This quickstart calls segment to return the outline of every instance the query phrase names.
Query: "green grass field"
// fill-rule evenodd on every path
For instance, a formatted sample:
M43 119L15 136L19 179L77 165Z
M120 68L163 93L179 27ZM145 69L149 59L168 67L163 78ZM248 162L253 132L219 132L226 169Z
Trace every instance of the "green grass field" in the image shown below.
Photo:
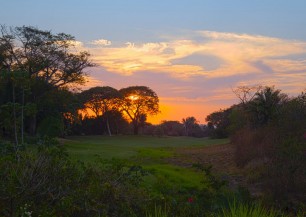
M212 145L228 143L228 139L216 139L183 137L163 137L141 136L135 136L130 135L126 136L81 136L69 137L61 141L65 146L71 156L74 160L80 160L86 163L93 163L98 157L102 159L116 159L125 160L131 163L140 165L151 174L145 178L145 185L153 188L157 193L159 190L158 183L162 183L172 188L180 189L199 188L203 187L203 174L191 168L186 168L170 164L165 161L165 159L174 155L176 148L187 147L193 148Z
M166 157L171 155L171 149L178 147L185 147L204 146L218 144L224 144L228 142L228 139L211 139L203 138L181 137L163 137L141 136L133 136L130 135L126 136L81 136L69 137L63 141L64 144L73 158L79 160L86 162L92 162L97 155L105 159L118 158L125 159L139 155L140 156L153 157Z

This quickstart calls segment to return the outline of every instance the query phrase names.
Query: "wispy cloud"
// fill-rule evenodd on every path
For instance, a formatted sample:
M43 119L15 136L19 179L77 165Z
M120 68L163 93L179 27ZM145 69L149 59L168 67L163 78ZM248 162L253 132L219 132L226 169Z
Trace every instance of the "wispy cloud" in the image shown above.
M99 40L94 40L90 42L90 44L100 46L108 46L112 45L112 42L108 40L104 39L97 39Z
M254 73L281 72L306 70L306 61L296 60L292 58L285 59L282 57L287 57L291 55L306 54L306 42L293 40L288 40L263 36L242 34L216 32L210 31L198 31L192 33L183 40L174 38L161 42L138 43L128 42L122 46L116 47L112 46L110 41L103 39L94 41L90 44L99 45L93 48L89 48L96 62L109 71L126 75L131 75L136 72L143 71L148 71L160 73L168 73L175 77L182 78L186 78L196 75L201 75L209 78L216 77L223 77L244 74ZM203 62L200 64L190 64L183 59L196 54L199 57L203 56ZM214 69L210 69L211 60L207 62L207 56L211 56L223 63ZM108 46L101 48L100 45Z

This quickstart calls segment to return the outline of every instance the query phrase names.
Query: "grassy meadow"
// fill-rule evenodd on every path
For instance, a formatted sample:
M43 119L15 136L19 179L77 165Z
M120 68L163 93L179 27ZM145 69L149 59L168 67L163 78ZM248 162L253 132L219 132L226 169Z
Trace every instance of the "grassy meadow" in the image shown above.
M130 164L135 164L139 165L148 172L144 183L148 188L152 188L158 192L160 188L156 185L159 181L172 188L181 189L199 188L203 187L203 174L198 170L172 164L166 161L169 158L174 156L180 157L175 151L179 148L187 148L189 149L229 143L229 139L216 139L185 137L164 137L142 136L125 135L123 136L75 136L62 140L70 155L75 160L79 160L88 163L94 163L97 159L108 160L123 160Z
M212 139L204 138L182 137L164 137L142 136L123 135L125 136L78 136L68 137L67 139L61 140L73 158L86 162L93 162L96 157L99 156L105 159L117 158L122 159L127 159L133 157L144 157L155 158L166 157L172 154L174 149L178 147L196 147L228 143L229 139Z

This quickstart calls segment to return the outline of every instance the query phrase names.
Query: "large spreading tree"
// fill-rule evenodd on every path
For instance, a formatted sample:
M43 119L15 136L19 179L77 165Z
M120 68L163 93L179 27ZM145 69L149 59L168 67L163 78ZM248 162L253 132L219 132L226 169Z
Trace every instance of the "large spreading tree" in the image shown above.
M153 90L148 87L144 86L131 86L129 87L120 89L119 92L121 93L120 108L119 108L130 120L133 126L133 131L136 136L138 134L139 128L144 121L148 115L156 115L159 111L159 99L157 95Z
M85 110L89 109L94 113L96 118L101 116L105 116L108 134L111 136L111 132L109 122L109 112L112 110L116 110L118 102L120 95L118 91L114 88L107 86L103 86L105 87L94 87L84 91L80 94L80 97Z

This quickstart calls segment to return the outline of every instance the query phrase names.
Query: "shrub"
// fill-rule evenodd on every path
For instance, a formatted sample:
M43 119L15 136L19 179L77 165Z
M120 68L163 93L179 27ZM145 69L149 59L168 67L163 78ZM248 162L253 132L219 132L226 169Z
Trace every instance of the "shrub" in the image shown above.
M235 154L235 160L237 165L241 167L254 160L266 162L272 155L275 147L275 142L277 142L277 136L274 129L270 127L265 127L265 128L254 130L255 129L245 128L240 130L234 134L231 138L231 142L235 145L236 149Z
M296 212L298 207L301 207L302 204L306 204L306 162L305 153L306 142L299 141L297 138L292 138L288 137L277 146L279 146L275 152L275 154L272 159L271 164L269 164L265 173L264 187L266 194L270 194L277 205L291 212Z
M34 216L107 216L129 216L144 215L145 211L146 201L148 197L145 191L138 187L144 174L141 168L136 166L128 166L123 162L107 161L100 161L91 166L76 162L71 161L64 149L60 146L41 145L36 149L32 147L28 150L20 152L20 158L16 159L13 155L9 154L1 156L0 165L0 216L20 216L24 210Z

